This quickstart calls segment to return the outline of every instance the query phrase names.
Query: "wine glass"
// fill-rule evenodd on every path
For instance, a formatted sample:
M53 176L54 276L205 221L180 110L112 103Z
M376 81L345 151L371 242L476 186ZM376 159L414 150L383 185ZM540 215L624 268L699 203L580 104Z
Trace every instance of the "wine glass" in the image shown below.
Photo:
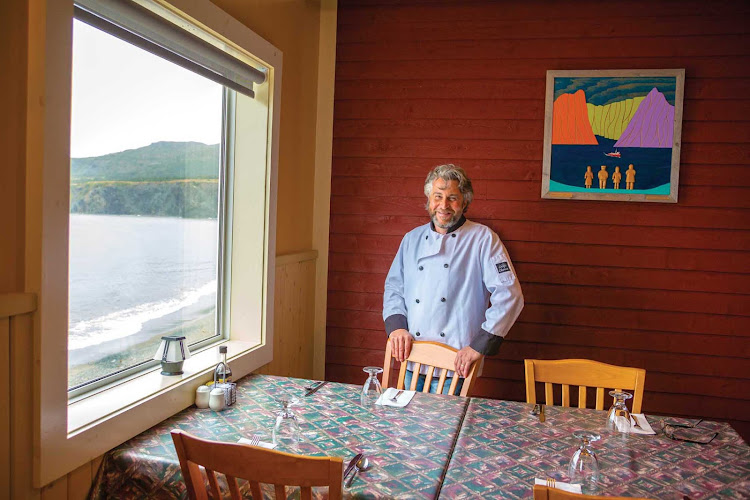
M273 431L273 444L276 446L280 445L285 448L290 449L297 449L298 443L302 441L302 437L298 420L291 408L299 403L299 399L288 394L284 394L275 399L280 408L277 414Z
M361 402L364 407L375 408L375 403L380 397L382 393L382 389L377 377L378 374L382 373L383 369L379 367L368 366L368 367L363 368L363 371L369 374L368 378L364 384L361 395Z
M599 473L599 466L597 458L591 446L591 443L600 439L600 435L596 433L587 431L580 430L573 433L573 436L581 440L581 444L571 458L568 469L568 473L571 483L580 483L583 494L591 494L596 492L598 487Z
M631 428L631 417L626 404L626 400L632 398L631 393L616 391L612 391L608 394L613 397L613 403L608 413L606 426L609 431L625 433L629 433Z

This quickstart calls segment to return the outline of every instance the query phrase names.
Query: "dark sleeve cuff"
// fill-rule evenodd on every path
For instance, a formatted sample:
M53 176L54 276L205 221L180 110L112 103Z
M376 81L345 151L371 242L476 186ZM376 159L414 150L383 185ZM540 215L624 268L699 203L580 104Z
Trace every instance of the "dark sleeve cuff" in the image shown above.
M471 348L483 355L493 355L497 353L503 340L503 337L492 334L483 330L480 330L477 336L472 341L470 345Z
M385 319L385 330L388 336L394 331L398 329L404 329L408 330L408 324L406 316L399 314L394 314Z

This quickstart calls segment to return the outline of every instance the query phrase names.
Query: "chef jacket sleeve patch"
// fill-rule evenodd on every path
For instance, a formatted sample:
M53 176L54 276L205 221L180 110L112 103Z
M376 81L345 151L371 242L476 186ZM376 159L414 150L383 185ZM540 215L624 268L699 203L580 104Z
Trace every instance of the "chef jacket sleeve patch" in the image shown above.
M498 272L501 274L510 271L510 267L507 261L506 261L495 264Z

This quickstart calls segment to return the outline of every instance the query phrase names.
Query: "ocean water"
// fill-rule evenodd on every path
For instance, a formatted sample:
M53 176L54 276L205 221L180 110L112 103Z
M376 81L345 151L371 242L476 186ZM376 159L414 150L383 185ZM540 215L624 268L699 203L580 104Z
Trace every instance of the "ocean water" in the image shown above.
M622 176L620 189L624 191L626 179L625 172L632 163L636 171L635 188L644 192L659 188L668 194L671 180L671 166L672 148L615 148L622 154L621 158L608 157L603 154L615 151L614 145L616 141L596 135L599 145L552 145L551 155L552 166L550 178L561 186L560 191L570 191L564 186L585 187L584 175L589 164L594 175L593 187L599 188L597 173L602 165L606 165L609 176L607 180L606 189L598 192L619 192L613 189L612 176L615 166L619 166Z
M217 283L217 220L128 216L70 214L69 361L71 365L93 361L162 332L168 331L215 311Z

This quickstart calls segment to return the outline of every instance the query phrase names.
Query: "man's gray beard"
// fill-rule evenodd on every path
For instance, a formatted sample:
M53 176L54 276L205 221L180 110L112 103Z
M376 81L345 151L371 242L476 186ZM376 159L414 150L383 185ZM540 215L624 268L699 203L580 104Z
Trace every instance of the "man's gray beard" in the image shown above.
M446 224L442 224L438 222L437 213L435 212L432 216L432 221L435 226L442 229L449 229L458 222L462 214L463 213L455 213L451 219Z

